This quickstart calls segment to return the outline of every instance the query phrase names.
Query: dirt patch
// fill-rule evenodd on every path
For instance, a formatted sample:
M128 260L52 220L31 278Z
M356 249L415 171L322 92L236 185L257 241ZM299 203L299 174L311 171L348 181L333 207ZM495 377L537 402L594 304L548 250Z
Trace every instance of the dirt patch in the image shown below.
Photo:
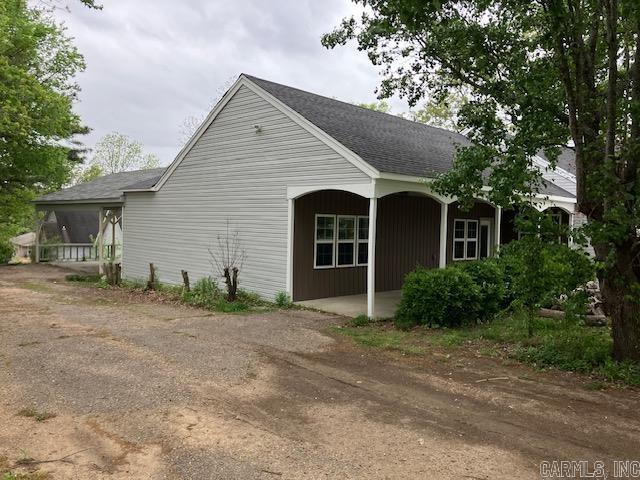
M570 373L551 374L474 354L454 356L435 350L432 355L416 356L357 347L350 339L331 333L330 327L343 321L338 317L305 311L278 311L247 315L220 315L168 302L157 304L157 298L64 283L64 270L35 265L19 268L0 268L0 426L0 453L11 467L22 458L33 458L33 467L50 473L52 478L134 478L167 479L198 478L482 478L491 479L536 478L539 461L557 459L590 460L637 459L640 442L640 421L637 414L638 391L629 390L588 391ZM43 422L15 414L22 409L57 414Z

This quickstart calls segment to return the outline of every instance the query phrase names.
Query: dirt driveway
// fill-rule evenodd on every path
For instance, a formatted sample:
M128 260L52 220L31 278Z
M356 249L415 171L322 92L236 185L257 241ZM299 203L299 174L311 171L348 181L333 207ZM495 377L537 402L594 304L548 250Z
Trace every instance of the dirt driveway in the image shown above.
M304 311L274 312L258 315L222 315L90 287L63 283L65 271L48 266L0 267L0 454L10 466L24 457L47 462L35 464L55 478L102 479L220 479L371 478L488 479L539 478L539 461L556 459L589 460L636 459L640 456L640 408L637 390L586 391L572 375L538 373L530 369L481 358L407 358L354 347L349 339L330 333L329 325L342 323L340 318ZM57 415L43 422L16 414L25 407ZM508 380L482 381L505 376Z

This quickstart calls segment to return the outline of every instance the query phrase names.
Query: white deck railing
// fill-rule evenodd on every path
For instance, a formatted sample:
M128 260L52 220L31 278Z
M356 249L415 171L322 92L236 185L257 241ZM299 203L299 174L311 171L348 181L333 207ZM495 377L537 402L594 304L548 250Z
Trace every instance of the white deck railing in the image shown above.
M97 261L100 259L99 250L97 246L91 243L68 243L64 244L49 244L39 245L39 261L44 262L65 261L72 262ZM121 257L122 250L121 245L115 245L115 253L111 245L104 245L102 258L107 261L113 258L117 259Z

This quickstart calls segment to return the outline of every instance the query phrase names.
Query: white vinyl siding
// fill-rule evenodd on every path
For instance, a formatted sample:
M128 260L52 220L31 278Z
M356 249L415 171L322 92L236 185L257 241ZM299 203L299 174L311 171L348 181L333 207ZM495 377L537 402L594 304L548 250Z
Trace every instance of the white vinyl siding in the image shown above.
M348 161L254 92L243 85L231 99L158 192L152 193L127 193L125 208L123 276L130 279L147 277L150 261L155 264L161 282L181 283L181 270L187 270L193 283L202 276L215 274L211 265L208 250L217 248L217 235L223 234L228 219L232 230L239 232L246 257L239 279L241 288L256 292L268 299L285 289L287 257L287 186L338 184L367 184L371 179ZM257 132L254 125L262 128Z

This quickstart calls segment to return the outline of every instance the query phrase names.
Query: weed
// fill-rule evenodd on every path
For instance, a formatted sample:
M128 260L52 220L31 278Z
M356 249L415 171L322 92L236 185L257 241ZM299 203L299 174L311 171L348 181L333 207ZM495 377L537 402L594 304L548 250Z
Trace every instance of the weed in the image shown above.
M65 280L69 282L80 283L98 283L102 277L99 275L91 275L73 274L69 274L65 276Z
M275 299L275 303L278 307L283 308L289 308L292 306L292 302L291 298L287 292L281 291L276 294Z
M27 407L19 411L18 414L20 416L32 418L38 422L43 422L49 419L56 417L56 414L48 412L38 412L35 408L31 407Z
M373 319L364 314L361 314L351 320L350 323L351 325L356 327L361 326L365 326L371 324L373 321Z
M596 391L603 390L607 388L607 386L605 382L595 380L584 385L585 390Z

